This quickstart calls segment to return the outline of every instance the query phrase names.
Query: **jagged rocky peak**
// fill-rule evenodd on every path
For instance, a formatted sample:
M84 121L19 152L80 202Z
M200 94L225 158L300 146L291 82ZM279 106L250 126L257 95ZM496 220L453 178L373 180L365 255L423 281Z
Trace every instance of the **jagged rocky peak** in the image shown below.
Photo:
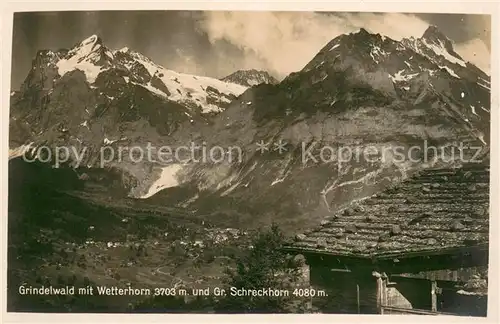
M446 51L458 58L462 59L454 50L453 46L453 42L443 33L435 26L431 25L426 30L422 36L421 39L427 43L432 44L443 47L447 50Z
M373 33L369 31L364 28L360 28L357 32L354 32L347 35L352 37L358 41L360 40L370 42L377 42L385 40L387 37L381 35L377 33ZM343 35L339 36L342 37Z
M363 69L374 70L378 68L377 66L389 58L390 54L396 50L397 42L385 36L378 34L372 33L362 27L358 31L340 35L328 42L306 66L300 71L303 72L318 74L320 78L324 78L325 69L345 70L353 65L357 69Z
M405 46L413 50L418 53L428 57L434 62L441 66L450 64L459 65L465 68L466 67L466 63L462 57L457 53L455 51L453 47L453 42L446 36L435 26L429 26L420 38L416 38L412 37L403 39L401 42Z
M58 73L62 76L67 73L76 69L83 71L90 82L94 82L98 75L102 70L111 66L114 57L111 51L103 45L102 39L96 35L92 35L74 46L65 55L61 55L60 59L57 63Z
M111 51L103 45L102 39L97 35L92 35L88 37L75 45L70 49L64 57L65 59L69 59L73 57L77 57L81 60L88 58L93 59L99 58L103 55L107 55L111 60L112 58Z
M331 51L335 49L340 50L347 47L351 49L355 47L360 48L366 47L375 40L374 35L369 32L364 28L360 28L358 31L347 34L342 34L336 37L329 42L322 50L322 52L331 52L331 54L336 53ZM342 46L341 49L337 47Z
M342 34L336 37L326 44L318 54L317 56L326 55L336 58L345 56L350 57L354 54L360 54L364 55L368 53L373 52L378 55L385 51L394 50L397 44L397 42L387 36L370 32L364 28L360 28L358 31L347 34Z
M52 88L54 80L57 78L58 74L56 63L59 61L60 57L66 54L68 50L51 51L53 50L38 50L34 58L33 57L31 68L22 85L21 86L21 91L24 92L30 90L36 91L41 90L48 90Z
M102 40L99 36L94 34L83 40L76 46L72 49L76 50L84 48L90 48L90 50L97 48L102 45Z
M443 42L447 42L451 43L451 40L439 30L436 26L432 25L430 25L425 31L422 36L421 38L430 41L430 42L439 43L440 39Z
M221 81L228 82L236 83L245 86L249 87L264 83L269 84L276 84L280 82L266 71L253 69L249 70L239 70L221 79Z
M356 34L367 36L371 34L372 33L370 33L364 28L360 28L358 32Z

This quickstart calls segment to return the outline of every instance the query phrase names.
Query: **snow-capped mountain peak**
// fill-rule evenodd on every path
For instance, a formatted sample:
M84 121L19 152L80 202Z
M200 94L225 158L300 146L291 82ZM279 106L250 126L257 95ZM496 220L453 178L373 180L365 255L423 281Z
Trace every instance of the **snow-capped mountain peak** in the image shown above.
M109 50L98 35L92 35L68 49L52 50L39 50L32 63L32 67L21 87L20 91L11 96L12 104L11 119L15 125L20 125L18 136L13 142L22 144L29 139L35 146L42 142L52 143L62 132L70 143L94 145L111 144L118 139L125 138L129 140L138 139L137 130L147 124L151 131L159 136L170 135L177 130L191 127L191 124L205 125L213 114L222 112L240 95L247 90L245 86L208 77L179 73L164 67L138 52L125 48L118 50ZM89 160L93 156L89 152ZM22 121L22 125L15 121Z
M84 72L89 82L93 84L100 72L107 69L114 58L113 54L110 50L103 46L101 38L96 35L92 35L82 41L76 46L71 49L56 63L59 75L63 75L73 70L77 69Z
M40 51L39 56L34 62L33 74L37 68L46 68L53 69L53 73L61 77L72 71L78 70L84 72L87 82L94 87L102 87L103 83L95 84L101 73L110 70L119 72L129 82L149 90L153 95L161 97L165 100L173 101L195 110L199 108L202 113L220 112L235 98L245 91L248 87L228 80L223 81L213 78L180 73L166 68L156 63L146 56L127 47L117 50L110 50L103 43L102 39L97 35L91 35L68 50L52 51Z
M338 91L339 85L348 80L358 86L375 89L389 98L397 98L397 100L411 100L417 104L424 101L435 100L446 102L453 110L452 114L464 122L465 127L472 127L485 133L487 139L489 131L489 116L490 78L482 71L471 64L466 62L454 51L452 42L435 27L429 27L422 37L418 38L411 37L398 41L376 34L372 34L363 29L351 34L338 36L327 44L323 48L300 72L291 75L286 79L299 80L301 75L307 75L308 82L319 87L324 91L328 89L334 105L339 105L339 96L334 94ZM480 106L486 108L476 115L478 109L472 110L469 106ZM362 99L368 95L364 93L359 95Z
M102 45L102 40L98 36L94 34L87 38L82 41L78 47L73 48L70 52L83 51L89 52L96 48L97 46L97 48Z

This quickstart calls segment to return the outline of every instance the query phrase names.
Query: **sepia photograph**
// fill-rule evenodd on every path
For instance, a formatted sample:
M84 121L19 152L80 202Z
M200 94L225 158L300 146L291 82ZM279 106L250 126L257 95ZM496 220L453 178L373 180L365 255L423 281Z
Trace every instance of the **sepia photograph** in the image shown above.
M12 30L11 60L8 133L7 246L7 313L215 314L332 314L488 316L488 285L490 225L490 113L493 108L491 88L492 16L484 14L320 11L116 10L14 12Z

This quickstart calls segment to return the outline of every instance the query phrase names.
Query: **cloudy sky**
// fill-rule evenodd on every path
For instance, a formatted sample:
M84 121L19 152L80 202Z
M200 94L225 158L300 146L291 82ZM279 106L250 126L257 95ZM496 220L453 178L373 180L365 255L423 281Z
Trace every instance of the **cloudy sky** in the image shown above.
M455 43L456 51L466 59L489 73L490 69L491 31L490 16L453 14L343 13L291 12L224 12L220 11L202 12L170 11L99 11L93 12L65 12L15 13L14 19L11 86L16 89L22 83L30 68L32 60L38 49L51 49L68 48L95 33L102 38L104 45L112 49L118 49L126 46L144 54L163 66L177 71L215 77L222 77L240 69L254 68L267 70L278 78L282 78L291 72L299 70L330 40L340 34L355 31L362 27L371 32L383 34L397 40L411 36L420 37L430 24L435 25Z

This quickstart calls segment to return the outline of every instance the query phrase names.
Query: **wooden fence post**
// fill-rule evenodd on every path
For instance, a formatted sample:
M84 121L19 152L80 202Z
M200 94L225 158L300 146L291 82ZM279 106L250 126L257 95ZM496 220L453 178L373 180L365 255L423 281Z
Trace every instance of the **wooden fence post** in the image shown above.
M384 306L385 306L384 301L385 296L384 285L384 280L380 277L378 277L377 280L377 307L380 314L383 314Z
M360 314L360 295L359 284L356 285L357 291L357 313Z
M437 282L436 280L432 280L431 285L431 310L434 312L438 311L437 310Z

